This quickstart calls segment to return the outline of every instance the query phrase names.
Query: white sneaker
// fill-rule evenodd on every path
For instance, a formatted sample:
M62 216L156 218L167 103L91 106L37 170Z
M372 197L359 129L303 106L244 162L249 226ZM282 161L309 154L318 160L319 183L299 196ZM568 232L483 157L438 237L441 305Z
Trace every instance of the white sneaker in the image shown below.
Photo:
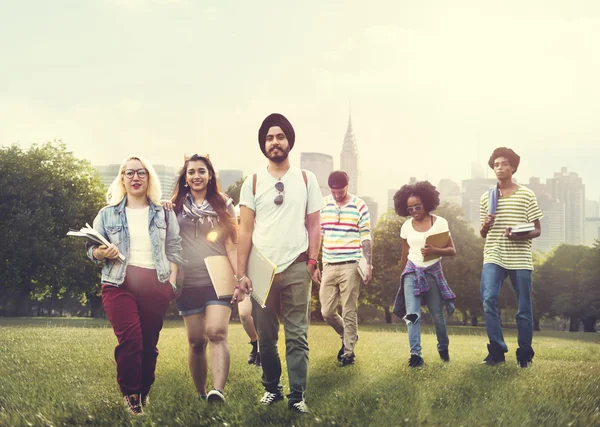
M284 399L284 397L282 394L278 394L269 392L265 392L264 396L260 399L260 403L267 406L275 403Z
M309 409L304 400L303 400L293 403L290 403L289 406L290 411L302 414L307 413L309 413Z
M225 398L224 394L220 391L216 389L213 389L207 394L206 399L208 403L221 403L225 402Z

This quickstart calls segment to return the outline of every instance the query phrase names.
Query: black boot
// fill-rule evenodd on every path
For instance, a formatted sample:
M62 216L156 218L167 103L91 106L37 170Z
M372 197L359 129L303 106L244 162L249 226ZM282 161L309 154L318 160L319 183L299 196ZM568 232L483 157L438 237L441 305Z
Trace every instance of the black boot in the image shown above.
M534 353L533 349L527 350L520 348L519 347L516 351L516 356L519 367L523 368L527 368L531 367L534 354Z
M449 354L448 350L442 350L444 351L439 351L440 358L445 362L449 362L450 360Z
M252 349L249 355L248 360L248 364L256 364L257 357L258 351L258 345L257 341L251 341L250 344L252 345Z
M505 363L505 357L504 350L499 345L495 343L487 344L488 352L488 356L484 359L483 363L489 365L495 365L499 363Z

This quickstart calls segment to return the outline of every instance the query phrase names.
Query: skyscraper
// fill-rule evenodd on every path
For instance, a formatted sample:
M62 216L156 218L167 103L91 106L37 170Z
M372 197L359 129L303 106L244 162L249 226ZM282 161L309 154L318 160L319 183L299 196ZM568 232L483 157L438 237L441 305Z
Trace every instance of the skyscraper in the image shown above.
M577 173L572 172L568 172L566 167L562 167L560 172L554 173L554 177L547 179L546 184L548 192L552 199L557 200L565 205L565 243L569 244L578 245L583 244L584 240L585 198L585 186Z
M352 194L357 194L358 190L358 177L359 173L358 168L358 151L355 137L352 126L351 115L349 115L348 127L344 139L340 160L340 169L344 171L348 174L350 179L349 186L349 192Z
M541 252L547 252L565 242L565 205L559 201L552 198L548 192L547 185L542 183L538 177L531 177L528 184L525 185L534 192L540 209L544 215L540 222L542 232L540 236L532 241L532 245L533 249Z
M458 206L462 206L462 199L460 187L457 183L449 179L441 179L437 187L437 191L440 193L440 202L447 202Z
M333 156L327 154L311 152L301 152L300 162L301 168L311 171L315 174L320 187L321 191L324 196L328 195L330 191L328 185L328 179L329 175L333 170Z
M377 222L378 214L378 205L374 198L367 196L359 196L365 203L366 204L369 211L371 224L371 229L372 231L375 227Z

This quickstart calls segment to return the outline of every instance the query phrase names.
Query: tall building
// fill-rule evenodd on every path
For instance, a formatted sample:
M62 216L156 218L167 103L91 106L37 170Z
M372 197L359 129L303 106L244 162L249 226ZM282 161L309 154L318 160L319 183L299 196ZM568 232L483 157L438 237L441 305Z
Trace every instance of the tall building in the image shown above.
M162 193L162 197L166 198L170 197L174 189L179 169L174 167L163 165L153 165L161 184ZM120 164L112 164L108 165L93 166L98 172L101 180L106 187L110 186L120 171Z
M395 189L388 189L388 198L387 209L390 210L395 210L394 203L394 196L399 189L399 188Z
M600 217L593 217L591 218L586 218L584 226L584 242L583 244L587 246L591 246L595 245L597 241L600 241Z
M565 242L565 208L564 203L552 198L549 193L546 184L541 183L540 177L530 177L529 183L525 185L535 193L538 205L544 216L540 221L540 224L542 232L540 236L532 241L532 249L543 253L548 252Z
M466 220L470 223L478 235L480 224L480 208L479 210L481 196L492 186L498 181L496 179L474 178L473 178L462 181L462 206ZM475 176L479 176L477 173Z
M440 202L447 202L458 206L462 206L462 199L460 185L449 179L441 179L436 189L440 192Z
M225 169L223 170L219 170L218 175L219 182L220 186L222 192L224 192L233 184L239 180L243 178L243 170L233 170Z
M585 186L577 173L572 172L568 172L566 167L562 167L560 172L554 173L554 177L546 180L546 186L549 194L552 199L557 200L565 205L565 244L581 245L584 241L585 199Z
M315 174L323 196L329 195L330 191L328 184L328 179L330 174L333 170L333 156L327 154L312 152L301 152L300 162L301 168L311 171Z
M588 218L596 218L600 217L600 204L598 201L592 200L586 200L585 205L585 217Z
M371 222L371 230L372 232L375 227L377 222L378 216L378 205L374 198L367 196L359 196L365 203L366 204L369 211Z
M358 168L358 151L355 137L352 126L351 115L349 115L349 120L347 130L344 139L340 160L340 169L344 171L348 174L350 179L349 188L349 192L353 194L358 194L358 177L359 173Z

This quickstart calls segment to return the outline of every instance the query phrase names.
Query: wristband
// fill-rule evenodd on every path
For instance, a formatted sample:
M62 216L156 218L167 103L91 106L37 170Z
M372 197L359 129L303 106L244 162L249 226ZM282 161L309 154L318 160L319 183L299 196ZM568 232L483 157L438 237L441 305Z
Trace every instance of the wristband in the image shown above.
M308 265L312 265L316 267L318 266L318 261L315 259L308 259L307 264Z

